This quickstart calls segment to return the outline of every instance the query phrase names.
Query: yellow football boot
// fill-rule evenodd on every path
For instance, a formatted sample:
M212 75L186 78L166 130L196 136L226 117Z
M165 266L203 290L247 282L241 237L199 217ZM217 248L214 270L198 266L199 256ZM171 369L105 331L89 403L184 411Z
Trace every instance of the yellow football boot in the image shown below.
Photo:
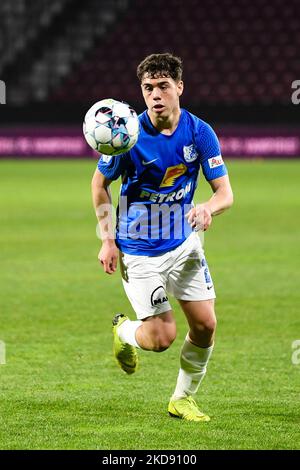
M168 411L170 416L178 418L189 421L200 422L206 422L210 421L210 417L201 412L193 398L190 396L182 398L176 399L171 399L168 406Z
M122 342L119 337L117 331L118 327L125 321L128 320L128 317L122 314L118 314L114 316L112 323L113 325L113 351L116 359L120 367L128 374L132 374L136 371L138 362L138 356L135 347L129 344Z

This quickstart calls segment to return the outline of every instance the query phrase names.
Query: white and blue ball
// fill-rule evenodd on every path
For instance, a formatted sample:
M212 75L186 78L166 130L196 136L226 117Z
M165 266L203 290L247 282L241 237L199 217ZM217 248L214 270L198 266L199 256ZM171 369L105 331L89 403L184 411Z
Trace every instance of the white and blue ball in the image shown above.
M95 150L103 154L113 156L119 155L128 151L135 145L138 139L139 131L139 121L136 112L126 103L110 99L104 99L94 104L86 113L83 125L83 130L84 136L88 144Z

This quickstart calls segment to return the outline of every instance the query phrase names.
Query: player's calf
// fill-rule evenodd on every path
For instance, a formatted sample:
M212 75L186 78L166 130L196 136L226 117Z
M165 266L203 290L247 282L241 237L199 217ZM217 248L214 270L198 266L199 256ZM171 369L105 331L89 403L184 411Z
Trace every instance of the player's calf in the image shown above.
M136 337L137 341L141 348L146 350L150 350L156 352L160 352L164 351L170 347L176 337L176 324L171 311L168 311L156 316L150 317L143 321L140 327L136 332Z
M153 344L152 351L157 352L162 352L168 349L171 345L175 339L175 336L168 336L160 335L157 337L153 338Z

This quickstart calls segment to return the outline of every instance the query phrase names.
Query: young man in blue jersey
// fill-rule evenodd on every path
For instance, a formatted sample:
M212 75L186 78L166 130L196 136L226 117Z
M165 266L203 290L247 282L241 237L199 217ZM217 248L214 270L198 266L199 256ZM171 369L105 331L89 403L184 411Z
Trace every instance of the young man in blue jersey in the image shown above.
M133 321L121 313L113 318L114 352L121 368L128 374L135 372L138 360L137 348L159 352L166 350L174 341L176 334L176 324L167 294L172 294L178 301L190 326L180 353L180 367L176 387L169 401L168 410L171 416L191 421L204 422L211 419L199 409L194 397L205 374L207 365L213 349L216 320L214 309L215 292L197 230L205 231L211 226L213 216L221 213L232 205L233 196L226 168L222 159L218 140L212 128L205 122L180 107L179 101L183 88L181 59L170 54L151 54L139 64L137 72L147 109L140 117L140 134L137 144L127 153L117 158L101 156L92 181L93 202L98 217L102 240L99 259L106 273L112 274L116 271L119 254L124 288L138 319ZM194 206L193 197L199 175L200 167L213 192L212 197L204 203ZM121 175L122 184L117 215L117 223L115 236L110 210L111 199L109 185Z

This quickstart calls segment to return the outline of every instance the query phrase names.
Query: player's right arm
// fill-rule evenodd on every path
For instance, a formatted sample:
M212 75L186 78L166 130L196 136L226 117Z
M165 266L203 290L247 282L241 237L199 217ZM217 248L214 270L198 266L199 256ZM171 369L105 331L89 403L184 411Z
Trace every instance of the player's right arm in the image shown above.
M95 172L93 176L91 185L92 189L92 195L93 203L99 224L101 238L102 240L102 245L99 253L98 258L103 267L104 271L109 274L113 274L116 270L119 251L115 243L114 228L112 213L112 206L111 195L109 186L112 181L106 177L96 168Z

